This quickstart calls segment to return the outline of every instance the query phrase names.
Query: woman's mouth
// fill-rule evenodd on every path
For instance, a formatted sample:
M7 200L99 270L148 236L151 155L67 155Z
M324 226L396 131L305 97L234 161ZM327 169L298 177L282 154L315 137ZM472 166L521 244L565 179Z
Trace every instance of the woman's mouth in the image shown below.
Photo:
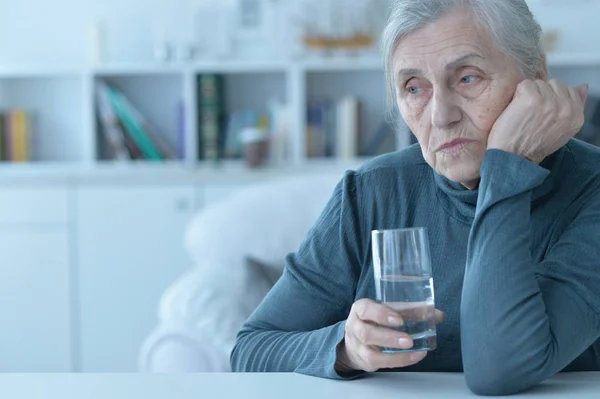
M445 154L449 155L453 155L459 152L469 144L473 142L472 140L461 139L457 139L446 143L439 147L436 151Z

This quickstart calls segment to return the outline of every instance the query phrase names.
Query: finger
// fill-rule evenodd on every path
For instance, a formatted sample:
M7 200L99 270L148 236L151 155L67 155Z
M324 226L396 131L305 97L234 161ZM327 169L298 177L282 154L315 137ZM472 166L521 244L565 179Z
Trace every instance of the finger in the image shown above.
M567 86L563 85L562 83L555 79L551 79L548 83L550 87L558 97L560 99L570 100L570 95Z
M515 94L519 94L521 95L529 93L534 94L540 94L537 85L531 80L523 80L517 85L517 89Z
M436 324L440 324L443 323L446 317L446 315L445 313L441 311L436 309L435 312L435 318Z
M555 92L548 82L540 80L535 80L535 84L543 100L556 104L560 103L558 102L559 98L558 93Z
M567 87L567 91L569 94L569 98L574 105L579 106L583 105L584 101L583 102L582 96L578 88L577 87L573 87L569 86L571 87Z
M387 347L399 349L409 349L413 347L414 343L410 335L390 328L381 326L366 322L362 322L354 325L349 329L350 334L363 345L368 346Z
M587 84L583 84L585 85L580 85L575 87L580 97L584 104L586 102L589 94L589 85Z
M388 307L368 299L362 299L353 304L354 312L359 319L363 321L377 323L375 324L384 325L392 327L398 327L403 324L403 320L400 314Z
M406 367L411 366L420 362L427 356L427 352L422 351L407 353L386 353L370 348L365 348L361 357L368 366L369 370L365 371L375 371L381 369L403 368Z

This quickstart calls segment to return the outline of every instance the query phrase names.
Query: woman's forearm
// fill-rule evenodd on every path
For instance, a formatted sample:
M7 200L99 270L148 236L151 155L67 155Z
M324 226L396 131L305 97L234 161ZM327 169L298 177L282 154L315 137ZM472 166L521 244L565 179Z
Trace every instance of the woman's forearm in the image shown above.
M344 336L344 321L332 326L309 332L290 332L261 330L257 329L253 331L250 326L240 332L237 343L231 355L232 371L237 372L295 372L320 377L335 379L346 379L355 377L361 374L357 372L351 373L336 369L337 348Z
M495 151L487 154L482 171L482 179L476 215L471 231L461 304L461 326L463 361L467 381L474 391L484 394L512 394L534 386L562 369L592 342L589 330L594 322L589 316L589 310L567 285L536 275L537 264L531 256L531 203L533 189L541 184L547 175L545 169L510 154ZM560 258L547 262L562 262ZM580 337L578 343L573 337Z

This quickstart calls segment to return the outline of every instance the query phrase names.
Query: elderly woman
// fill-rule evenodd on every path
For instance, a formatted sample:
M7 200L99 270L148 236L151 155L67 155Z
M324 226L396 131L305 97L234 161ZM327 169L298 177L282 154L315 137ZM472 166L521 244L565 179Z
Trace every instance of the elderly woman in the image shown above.
M389 82L399 111L419 141L419 145L375 159L356 171L346 173L323 213L297 252L288 256L284 275L240 332L232 357L233 370L293 372L343 380L381 369L400 371L464 371L468 387L477 394L509 394L525 390L561 371L600 370L600 151L571 138L582 128L587 87L569 87L547 79L546 59L540 46L540 30L524 0L395 0L383 41ZM371 230L426 226L429 232L439 320L437 351L387 354L380 347L412 348L412 337L387 327L401 324L393 310L375 302L375 291L370 246Z

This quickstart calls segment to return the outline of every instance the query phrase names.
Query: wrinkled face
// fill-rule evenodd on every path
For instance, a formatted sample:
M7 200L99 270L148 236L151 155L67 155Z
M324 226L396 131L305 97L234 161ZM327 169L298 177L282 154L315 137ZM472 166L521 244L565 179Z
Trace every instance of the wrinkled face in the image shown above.
M488 34L476 26L471 14L461 9L445 16L434 23L408 35L401 40L394 54L394 68L398 107L405 121L419 141L425 160L440 174L471 189L478 185L480 168L487 146L487 138L496 120L511 101L518 83L524 79L516 62L501 52Z

